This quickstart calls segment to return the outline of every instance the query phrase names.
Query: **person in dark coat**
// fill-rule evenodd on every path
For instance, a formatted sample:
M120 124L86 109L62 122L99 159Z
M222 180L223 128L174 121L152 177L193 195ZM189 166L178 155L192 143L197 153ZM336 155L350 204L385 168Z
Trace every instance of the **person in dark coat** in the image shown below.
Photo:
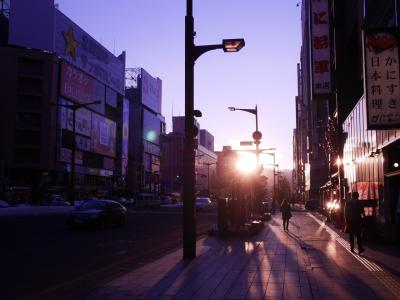
M286 231L287 230L288 232L288 228L289 220L292 216L291 211L291 207L289 203L285 198L282 202L281 207L282 217L284 230Z
M358 199L359 195L358 192L353 192L351 199L346 201L344 209L345 215L346 224L349 235L351 250L354 253L354 235L357 239L357 243L359 254L361 254L366 250L362 246L362 234L361 236L362 230L363 220L364 214L362 206Z

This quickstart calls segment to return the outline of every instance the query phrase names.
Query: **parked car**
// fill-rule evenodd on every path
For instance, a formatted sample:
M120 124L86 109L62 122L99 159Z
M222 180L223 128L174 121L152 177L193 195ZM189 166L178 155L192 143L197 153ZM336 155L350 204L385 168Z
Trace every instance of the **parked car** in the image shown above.
M112 196L107 198L108 200L112 200L117 202L126 207L131 206L135 204L135 202L133 198L129 198L116 196Z
M66 200L63 196L56 194L52 194L51 196L51 200L50 205L55 206L70 206L70 203L66 201Z
M317 199L311 199L307 201L306 200L305 207L306 209L312 211L317 210L319 207L319 200Z
M212 203L210 199L211 198L205 197L197 197L195 202L196 210L199 211L208 212L212 210Z
M71 227L82 226L94 226L102 228L106 226L115 225L122 225L126 224L127 212L126 208L119 203L115 201L111 200L90 200L84 202L73 211L69 213L66 219L67 225Z
M160 199L160 204L172 204L173 202L173 198L171 196L163 195L165 196L161 196Z

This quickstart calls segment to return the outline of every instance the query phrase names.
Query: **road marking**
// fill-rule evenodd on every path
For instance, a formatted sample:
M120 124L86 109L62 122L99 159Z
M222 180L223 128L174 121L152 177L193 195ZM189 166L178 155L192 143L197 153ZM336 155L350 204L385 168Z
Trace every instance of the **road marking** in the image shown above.
M350 243L344 239L338 234L323 222L310 213L306 214L315 221L322 227L324 227L327 232L336 239L336 241L340 244L355 258L365 267L373 274L393 293L397 299L400 299L400 284L398 280L389 273L384 270L373 262L364 257L357 255L351 251Z

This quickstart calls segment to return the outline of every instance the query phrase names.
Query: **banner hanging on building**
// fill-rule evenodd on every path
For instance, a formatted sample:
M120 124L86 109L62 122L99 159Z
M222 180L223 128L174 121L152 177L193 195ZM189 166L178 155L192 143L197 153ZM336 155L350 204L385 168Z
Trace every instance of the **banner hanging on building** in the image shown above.
M122 177L127 175L128 161L128 152L129 132L129 110L130 104L128 99L124 99L123 102L123 118L122 139L122 150L121 173Z
M322 95L331 93L331 74L330 51L329 22L329 11L328 0L311 0L311 37L312 59L312 71L313 95Z
M106 156L115 157L116 143L116 124L115 122L97 114L93 113L92 116L92 124L91 147L92 151Z
M364 33L364 58L365 72L364 76L367 112L367 129L377 129L396 128L400 127L400 92L399 51L398 42L394 31L388 30L375 30Z

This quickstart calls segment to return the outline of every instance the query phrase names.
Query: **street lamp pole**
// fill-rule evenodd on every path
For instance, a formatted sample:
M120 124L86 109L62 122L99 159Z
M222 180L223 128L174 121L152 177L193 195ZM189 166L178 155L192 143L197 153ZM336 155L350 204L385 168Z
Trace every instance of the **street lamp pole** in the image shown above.
M196 46L194 43L194 35L193 0L187 0L185 23L185 141L184 156L183 185L183 258L188 259L192 259L196 257L196 233L195 210L195 137L197 136L198 130L194 123L194 117L199 116L200 112L194 110L194 64L197 58L209 50L222 49L226 52L238 52L245 44L244 39L231 39L223 40L222 44L212 45L204 45Z
M185 19L185 141L184 156L183 185L183 258L194 258L196 255L196 233L194 192L195 178L195 157L193 129L194 125L194 117L193 113L194 109L194 62L193 58L194 38L193 0L187 0L187 13Z
M260 167L259 160L260 151L259 148L261 136L261 132L258 131L258 111L257 106L256 104L255 109L246 109L233 107L229 107L227 108L231 111L237 111L235 110L244 111L255 115L256 121L256 130L253 134L254 143L256 146L256 155L257 165L258 169Z

